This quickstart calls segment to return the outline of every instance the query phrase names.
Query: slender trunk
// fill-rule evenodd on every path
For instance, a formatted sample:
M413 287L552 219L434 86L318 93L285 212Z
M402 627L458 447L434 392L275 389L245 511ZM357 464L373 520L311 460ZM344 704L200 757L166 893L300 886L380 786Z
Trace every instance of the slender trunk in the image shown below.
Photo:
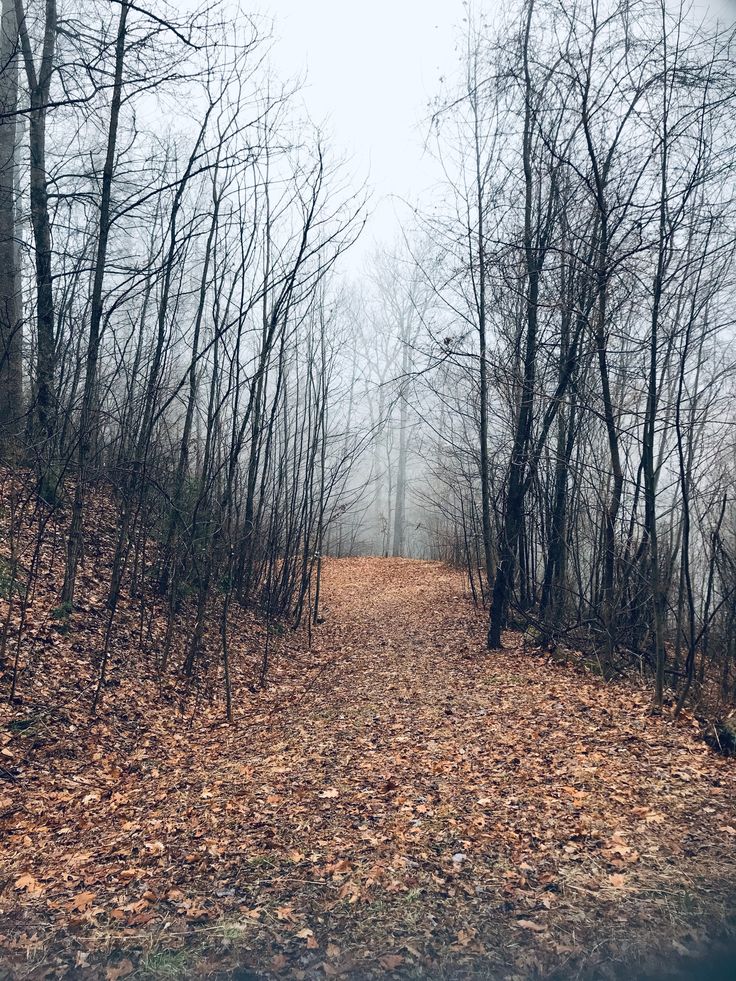
M393 547L392 553L394 557L404 556L406 484L408 445L408 405L406 387L406 378L409 368L409 346L404 339L402 355L402 379L399 396L399 447L395 501Z
M663 9L663 37L665 62L664 67L665 77L663 115L663 141L662 145L657 264L653 287L653 300L649 355L648 392L643 441L643 461L645 496L645 528L648 540L650 577L650 589L654 623L656 672L655 679L655 708L662 709L665 673L664 614L660 583L659 553L656 508L656 478L654 460L655 427L658 398L658 379L659 317L664 285L664 277L667 264L667 182L668 160L668 108L666 28Z
M479 120L476 107L474 102L477 210L478 298L477 305L480 367L479 374L479 417L481 508L484 558L486 583L490 586L494 579L495 574L492 539L488 433L488 369L487 358L486 261L484 215L485 204L484 197L484 184L481 173Z
M17 108L18 98L18 47L19 37L14 0L3 0L0 27L0 455L6 459L13 459L17 452L22 413L22 312L16 206L16 189L18 142Z
M534 0L529 0L523 47L523 59L525 83L525 107L523 141L523 161L525 188L524 215L524 251L527 283L526 298L526 336L521 397L516 422L509 471L509 478L502 526L500 530L500 559L494 580L487 642L489 650L501 648L501 635L506 623L510 595L513 588L517 554L522 526L526 484L525 476L533 412L536 357L540 262L534 243L533 217L532 118L532 91L529 61L529 47Z
M91 424L94 411L94 397L100 348L103 307L103 291L108 241L111 223L110 210L123 79L128 1L122 0L116 42L115 69L108 132L106 157L102 177L98 240L92 295L84 390L80 417L77 476L73 509L68 541L66 570L61 602L72 607L79 558L82 544L82 525L85 487L92 435Z
M51 484L49 471L55 422L54 418L55 402L54 377L55 345L54 332L55 326L52 271L51 229L48 205L48 176L46 170L46 115L55 54L57 18L56 0L46 0L44 34L40 67L37 75L22 0L14 0L30 99L29 130L30 164L29 186L31 222L35 246L37 355L34 391L35 405L33 432L40 469L42 495L54 495L56 490Z

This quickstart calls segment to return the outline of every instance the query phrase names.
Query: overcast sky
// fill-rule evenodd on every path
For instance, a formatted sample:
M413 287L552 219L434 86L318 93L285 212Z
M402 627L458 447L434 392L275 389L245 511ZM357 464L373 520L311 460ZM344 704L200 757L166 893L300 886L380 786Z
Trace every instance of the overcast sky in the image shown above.
M422 150L429 101L440 93L442 76L453 75L458 64L457 40L465 9L462 0L261 0L263 12L275 20L274 66L282 78L307 75L303 96L313 121L324 124L334 150L349 157L356 180L365 180L373 189L372 214L368 228L353 257L353 262L372 248L375 240L390 242L398 232L393 195L414 199L437 178L437 168ZM736 12L736 0L693 0L697 16L715 14L721 19ZM504 0L486 0L485 9L491 13Z
M460 0L265 0L264 11L275 18L274 64L280 75L289 77L305 71L307 78L303 96L313 120L325 123L333 149L348 156L357 179L363 178L374 189L373 216L358 252L364 253L374 238L391 239L397 232L391 195L414 197L433 180L435 168L421 151L429 101L439 93L441 76L451 73L458 61L454 41L465 10Z

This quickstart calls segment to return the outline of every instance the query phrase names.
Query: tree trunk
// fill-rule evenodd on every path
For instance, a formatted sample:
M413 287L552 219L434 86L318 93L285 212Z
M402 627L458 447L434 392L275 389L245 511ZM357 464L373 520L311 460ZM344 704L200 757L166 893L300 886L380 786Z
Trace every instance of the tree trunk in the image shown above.
M408 423L408 407L406 395L406 377L409 367L409 352L408 343L404 340L402 347L402 379L399 397L399 448L395 502L394 521L393 548L392 553L394 557L400 557L404 555L405 545L405 514L408 443L407 427Z
M78 468L73 509L68 541L66 570L61 603L72 606L77 569L81 548L84 493L91 442L91 425L94 408L94 395L101 338L101 328L103 308L103 287L106 265L107 246L111 222L110 208L121 97L128 3L122 0L116 43L115 70L108 131L106 159L103 167L97 252L93 284L85 380L79 427Z
M15 0L15 7L30 98L29 136L30 156L29 188L30 192L30 213L35 247L37 351L36 370L34 389L34 417L33 430L41 472L41 492L47 494L55 492L48 481L55 422L54 415L55 391L54 387L55 327L52 273L51 230L48 206L48 178L46 170L46 115L56 44L57 13L55 0L46 0L43 44L40 68L37 75L30 40L27 31L22 0Z
M524 222L524 248L527 284L526 307L526 337L521 398L516 423L509 472L509 480L503 522L500 535L500 559L494 580L488 634L488 649L501 648L501 633L506 623L509 599L513 586L516 564L516 558L523 521L523 511L526 486L525 475L532 420L535 381L540 262L533 241L533 203L531 79L529 65L529 45L534 2L529 0L523 50L525 85L525 108L523 142L523 161L525 185Z
M3 0L0 30L0 453L4 459L12 459L16 454L22 411L22 305L20 291L19 251L17 244L16 219L16 188L18 128L16 115L18 95L18 27L13 0Z

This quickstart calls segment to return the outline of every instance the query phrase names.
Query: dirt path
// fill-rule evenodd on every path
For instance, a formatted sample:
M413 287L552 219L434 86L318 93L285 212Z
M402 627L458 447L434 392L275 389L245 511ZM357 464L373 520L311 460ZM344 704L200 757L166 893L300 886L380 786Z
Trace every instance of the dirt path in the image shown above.
M59 976L67 965L74 976L194 976L233 968L288 977L574 977L604 963L612 971L655 945L659 956L698 947L708 932L721 932L730 908L729 890L736 877L736 764L713 755L690 728L649 717L647 695L611 686L518 649L488 656L483 649L484 624L465 598L461 576L437 564L364 558L326 563L324 622L316 631L297 684L275 686L241 711L242 721L234 728L203 721L185 731L163 715L133 741L110 721L86 734L76 758L30 757L22 805L5 826L8 862L2 901L6 922L0 927L13 976Z

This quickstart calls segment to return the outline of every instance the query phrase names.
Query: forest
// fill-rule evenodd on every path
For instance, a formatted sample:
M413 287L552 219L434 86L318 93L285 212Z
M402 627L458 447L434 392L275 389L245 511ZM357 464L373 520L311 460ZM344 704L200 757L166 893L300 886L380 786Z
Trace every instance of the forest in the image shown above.
M456 3L444 70L414 116L426 180L393 197L391 222L337 131L311 113L308 77L279 71L279 4L263 11L226 0L1 0L0 52L0 978L545 978L733 978L736 966L736 25L732 11L671 0L523 0ZM314 0L315 31L328 35L330 3ZM384 9L347 15L352 34Z

